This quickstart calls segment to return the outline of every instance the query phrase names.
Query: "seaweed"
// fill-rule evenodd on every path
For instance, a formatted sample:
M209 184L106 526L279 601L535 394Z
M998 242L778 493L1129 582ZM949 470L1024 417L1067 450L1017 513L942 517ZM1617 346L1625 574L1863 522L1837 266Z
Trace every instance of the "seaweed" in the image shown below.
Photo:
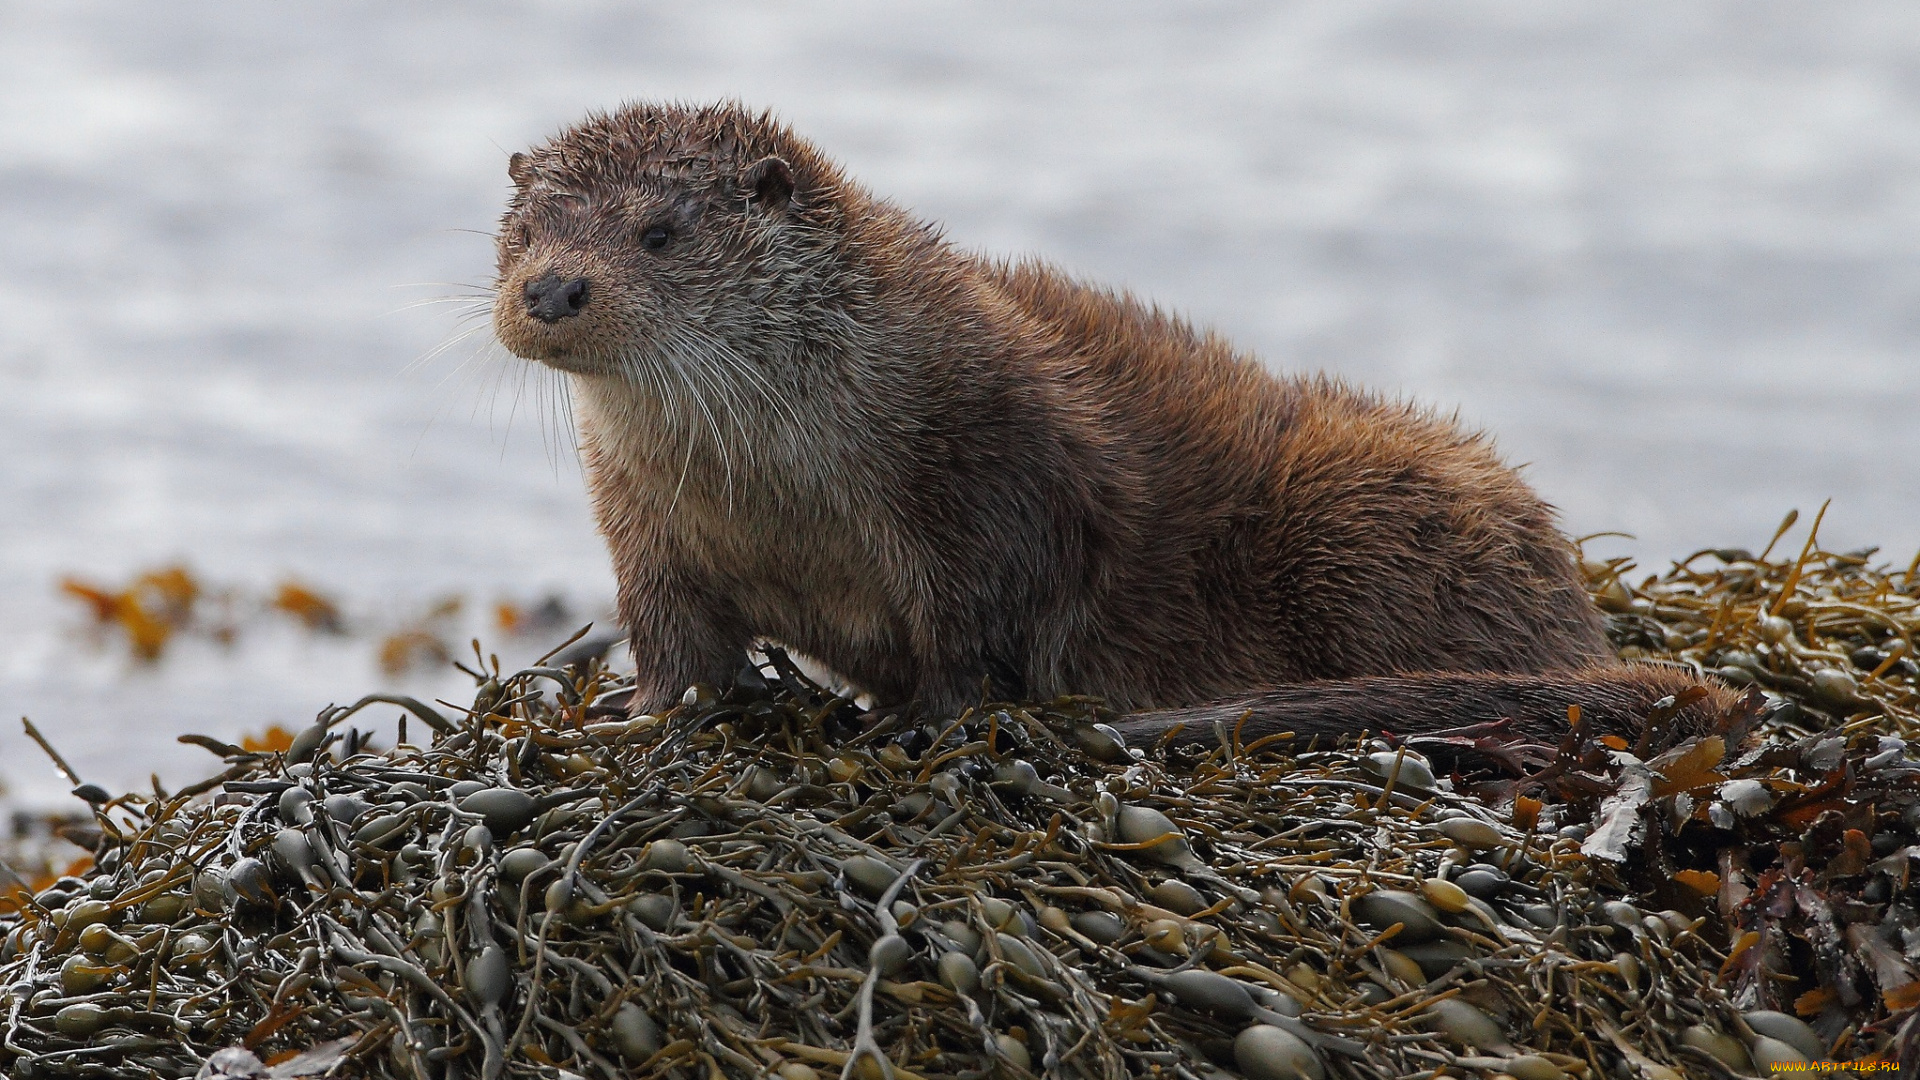
M1624 657L1680 664L1754 688L1746 711L1659 752L1571 724L1558 746L1518 746L1490 728L1401 741L1362 733L1341 746L1273 738L1249 746L1227 727L1199 749L1125 745L1097 700L986 703L955 719L867 710L816 685L774 647L728 687L698 686L664 715L628 716L629 683L592 657L509 672L475 658L475 699L463 708L382 694L326 711L287 741L248 747L188 736L222 757L223 770L188 789L112 795L87 784L94 863L0 902L0 1070L11 1076L714 1077L1269 1077L1742 1075L1792 1060L1916 1061L1920 912L1909 870L1920 845L1912 633L1920 617L1914 570L1871 566L1870 554L1825 554L1810 539L1793 557L1707 551L1635 586L1623 561L1583 564ZM352 718L399 707L399 740L383 750Z

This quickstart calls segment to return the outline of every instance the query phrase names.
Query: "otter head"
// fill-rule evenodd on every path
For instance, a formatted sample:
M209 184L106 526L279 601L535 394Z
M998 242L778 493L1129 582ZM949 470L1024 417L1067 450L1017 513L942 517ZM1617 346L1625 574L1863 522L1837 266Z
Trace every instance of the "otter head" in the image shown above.
M540 148L512 155L508 170L516 189L499 231L494 326L500 341L518 355L576 375L622 377L645 383L663 365L701 365L716 355L764 357L798 331L767 315L784 292L810 293L807 250L822 245L838 179L824 159L765 114L751 114L731 104L700 109L637 104L581 123Z

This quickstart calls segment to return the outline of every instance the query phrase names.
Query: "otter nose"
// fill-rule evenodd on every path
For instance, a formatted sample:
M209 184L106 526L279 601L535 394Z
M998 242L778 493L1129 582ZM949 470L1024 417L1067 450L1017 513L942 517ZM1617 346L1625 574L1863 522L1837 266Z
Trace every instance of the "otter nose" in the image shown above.
M579 313L588 303L588 281L583 276L565 280L553 273L549 273L524 285L524 299L528 313L535 318L550 324Z

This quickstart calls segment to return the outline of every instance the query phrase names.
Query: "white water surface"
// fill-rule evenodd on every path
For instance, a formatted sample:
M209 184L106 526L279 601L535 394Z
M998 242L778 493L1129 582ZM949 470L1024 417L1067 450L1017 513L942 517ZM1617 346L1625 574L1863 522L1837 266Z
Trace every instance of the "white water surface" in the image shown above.
M474 337L416 364L458 329L458 307L413 302L475 293L491 274L489 231L507 191L505 156L594 109L636 98L738 99L775 108L872 186L944 224L958 242L998 252L1034 252L1212 324L1282 369L1324 369L1440 405L1491 431L1578 533L1622 529L1639 539L1605 543L1652 566L1701 546L1763 544L1784 511L1834 500L1823 534L1831 548L1877 544L1902 564L1920 544L1920 367L1920 8L1908 3L1567 2L1085 3L242 3L8 0L0 12L0 780L28 804L62 799L63 787L14 719L30 714L87 778L113 787L193 780L216 762L172 738L189 729L230 739L384 686L365 645L263 629L229 650L192 642L149 671L85 645L78 608L53 588L64 572L110 580L179 557L209 579L262 589L289 573L337 590L354 610L397 617L454 590L476 598L560 591L586 611L610 597L611 581L545 381ZM454 695L459 680L423 678L393 688Z

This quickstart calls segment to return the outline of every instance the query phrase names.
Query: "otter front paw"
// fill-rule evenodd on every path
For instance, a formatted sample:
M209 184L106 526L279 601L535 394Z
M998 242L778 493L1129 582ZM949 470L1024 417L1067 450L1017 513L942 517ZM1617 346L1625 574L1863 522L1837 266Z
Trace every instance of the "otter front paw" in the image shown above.
M683 662L675 664L663 663L656 666L642 665L637 673L635 687L629 706L629 715L659 715L674 707L702 704L732 686L740 670L748 660L743 647L736 652L729 650L708 658L705 663Z
M718 695L726 690L729 683L716 680L700 680L671 687L663 684L649 685L643 683L636 688L628 706L629 717L643 715L662 715L672 708L683 706L702 706L717 700Z

